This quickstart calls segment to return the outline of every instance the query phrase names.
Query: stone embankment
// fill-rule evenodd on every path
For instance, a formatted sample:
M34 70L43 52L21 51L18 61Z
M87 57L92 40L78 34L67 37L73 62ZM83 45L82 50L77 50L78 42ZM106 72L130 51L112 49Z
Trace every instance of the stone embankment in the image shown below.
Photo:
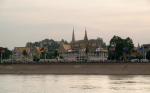
M81 63L52 63L50 64L0 64L0 74L47 74L64 75L75 75L73 74L82 75L150 75L150 63Z

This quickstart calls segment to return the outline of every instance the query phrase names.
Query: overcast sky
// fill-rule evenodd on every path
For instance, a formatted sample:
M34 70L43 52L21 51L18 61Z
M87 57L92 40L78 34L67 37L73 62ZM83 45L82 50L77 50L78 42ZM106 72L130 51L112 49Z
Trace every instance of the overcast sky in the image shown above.
M39 41L46 38L51 38L59 41L63 38L69 41L71 40L73 25L75 30L76 39L83 39L84 35L84 30L86 26L87 29L88 37L92 39L93 38L102 37L108 45L110 39L115 35L119 35L123 38L128 37L128 36L132 38L135 44L139 43L141 44L150 43L150 0L0 0L0 46L7 47L11 49L16 46L20 47L25 46L25 43L29 41L33 42L35 41Z

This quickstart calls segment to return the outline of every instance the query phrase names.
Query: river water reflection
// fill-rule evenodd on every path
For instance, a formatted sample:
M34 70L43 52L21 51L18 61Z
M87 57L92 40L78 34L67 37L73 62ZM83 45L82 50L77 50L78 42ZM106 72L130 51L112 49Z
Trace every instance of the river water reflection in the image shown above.
M150 91L150 76L114 76L92 75L0 75L0 93L149 93Z

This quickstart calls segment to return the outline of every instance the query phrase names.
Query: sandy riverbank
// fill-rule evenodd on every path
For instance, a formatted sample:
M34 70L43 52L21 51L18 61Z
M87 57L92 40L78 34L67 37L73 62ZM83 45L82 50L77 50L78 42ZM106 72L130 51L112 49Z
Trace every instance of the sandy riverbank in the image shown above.
M99 64L101 63L97 63L93 64L6 64L0 65L0 74L50 74L67 75L78 74L80 75L84 74L89 75L150 75L150 63L117 63L103 63Z

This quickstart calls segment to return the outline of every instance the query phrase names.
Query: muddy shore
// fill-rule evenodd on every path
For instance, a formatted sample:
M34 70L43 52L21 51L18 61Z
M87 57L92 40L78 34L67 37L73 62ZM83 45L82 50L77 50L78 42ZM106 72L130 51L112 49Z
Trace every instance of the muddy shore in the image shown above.
M64 75L75 75L73 74L82 75L150 75L150 63L103 63L81 64L73 64L75 63L67 64L60 64L56 63L58 64L0 64L0 74L47 74Z

